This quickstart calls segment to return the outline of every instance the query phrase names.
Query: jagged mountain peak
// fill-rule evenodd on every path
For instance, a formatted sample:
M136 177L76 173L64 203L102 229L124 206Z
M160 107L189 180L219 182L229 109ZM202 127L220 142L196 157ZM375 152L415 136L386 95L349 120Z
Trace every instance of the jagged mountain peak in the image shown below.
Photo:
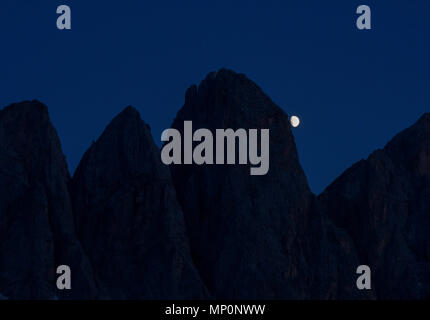
M167 170L161 168L159 151L153 140L149 126L142 120L139 112L134 107L128 106L122 111L111 121L98 139L92 145L84 155L76 170L75 175L84 175L81 171L83 167L93 167L96 162L99 167L100 171L105 173L99 177L103 180L117 177L119 180L130 175L140 174L157 175L161 177L167 178L166 174Z
M8 111L13 110L16 112L38 112L44 114L48 114L48 110L47 106L38 100L24 100L24 101L13 103L7 106L2 110L4 111Z
M377 160L380 155L384 155L390 158L398 169L402 168L407 170L411 173L420 174L430 174L430 113L425 113L413 125L397 134L392 140L390 140L381 152L372 154L369 158L370 161Z
M418 121L419 122L424 122L427 124L425 125L430 125L430 112L427 112L423 114Z
M106 132L113 131L122 132L129 131L133 131L143 129L141 130L147 134L150 132L146 130L150 127L143 121L139 112L135 107L131 106L126 106L120 113L115 116L107 126L99 140L101 139Z
M372 153L368 159L360 161L347 170L328 187L319 197L320 202L336 225L347 230L354 242L361 263L371 267L376 296L380 298L407 299L427 297L430 284L430 270L429 266L430 250L430 242L428 237L430 225L429 214L430 208L430 117L427 112L415 124L399 133L383 148Z
M115 117L84 155L71 182L57 134L49 119L47 106L36 100L11 104L0 111L0 293L0 298L46 298L185 299L214 297L235 299L378 298L421 298L426 296L430 287L429 251L430 173L430 113L424 114L414 125L398 134L383 148L348 169L317 198L310 191L298 158L294 139L287 116L255 83L244 75L227 69L207 74L202 83L187 90L185 101L172 126L182 132L184 120L193 120L193 129L241 128L270 129L270 170L264 176L250 176L248 169L238 165L166 166L161 163L160 152L153 140L148 126L134 107L128 106ZM72 293L59 293L55 288L55 265L69 264L74 272ZM372 292L358 291L355 285L357 265L368 264L372 271ZM30 257L34 263L23 269Z
M244 75L227 69L220 69L219 71L209 73L203 81L198 85L191 86L187 91L185 97L185 104L178 113L177 117L180 118L185 114L195 112L203 118L208 118L212 117L216 120L222 117L224 121L238 126L255 125L259 125L258 116L263 122L265 118L273 118L281 114L285 114L264 92L256 83L248 78ZM289 130L289 121L284 124Z
M56 130L51 122L47 106L37 100L29 100L11 104L0 111L0 145L2 145L4 152L16 157L30 169L36 172L45 166L47 161L51 161L61 172L68 179L69 175L67 163L61 147L61 143Z
M48 109L44 104L36 100L31 101L25 101L11 104L0 110L0 120L2 123L3 130L8 130L9 133L14 133L15 138L14 143L23 143L30 141L23 138L31 139L36 134L39 138L41 135L46 136L50 135L55 139L59 140L56 131L50 121Z
M119 122L123 123L125 121L143 121L141 118L139 111L133 106L130 105L126 107L116 116L114 118L110 123Z
M413 144L420 144L425 141L430 141L430 113L424 113L413 125L397 134L394 138L389 141L384 149L388 149L394 145L404 142L405 140L409 140L408 143Z
M216 129L270 129L270 169L265 176L250 176L246 166L234 165L170 166L179 201L183 209L194 261L202 277L213 295L221 299L252 299L260 297L276 299L295 299L336 295L343 293L350 297L354 295L353 288L334 285L327 289L323 284L326 271L343 278L342 273L354 274L349 262L354 260L353 254L341 262L346 268L339 272L335 271L337 260L333 253L321 253L329 247L335 252L342 252L337 238L328 244L326 224L315 208L314 198L309 188L306 177L299 162L295 142L286 113L279 107L252 81L245 76L225 69L210 74L198 86L192 86L187 92L185 102L171 126L183 132L183 121L192 120L194 131L199 128ZM325 249L317 249L322 243ZM319 270L313 269L322 264ZM314 275L308 278L306 274ZM332 231L337 235L341 233Z
M134 299L201 298L206 296L205 288L191 260L182 212L178 203L168 168L161 161L160 152L152 138L149 128L141 118L136 109L128 106L112 120L98 140L88 149L78 167L72 181L73 198L79 238L87 252L97 273L103 297L122 299ZM113 257L106 263L108 256Z
M51 299L55 297L76 298L92 298L96 295L91 269L76 237L71 202L68 188L69 176L65 159L57 133L50 121L46 106L37 101L25 101L21 103L13 104L0 111L0 286L1 292L12 299ZM76 272L76 283L75 290L66 294L57 290L55 284L55 273L56 267L63 264L68 265ZM31 260L31 266L27 266Z
M204 128L211 130L231 128L235 130L240 128L247 129L270 129L270 164L284 173L301 176L293 184L302 184L297 187L309 189L307 179L299 163L297 150L288 115L268 97L260 87L244 75L227 69L222 69L217 72L209 73L199 86L193 86L188 89L183 107L179 110L173 122L172 127L178 129L183 128L183 122L190 119L193 123L193 129Z

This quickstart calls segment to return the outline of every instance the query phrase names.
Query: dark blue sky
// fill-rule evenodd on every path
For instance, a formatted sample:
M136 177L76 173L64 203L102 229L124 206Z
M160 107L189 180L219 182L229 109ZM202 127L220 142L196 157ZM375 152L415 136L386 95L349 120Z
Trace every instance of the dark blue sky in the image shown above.
M290 1L223 1L145 1L141 0L103 1L1 0L0 5L0 106L27 99L38 99L48 105L53 123L58 131L72 173L86 149L101 133L110 120L127 105L133 105L139 109L145 121L151 125L155 141L159 143L161 131L169 127L176 113L183 104L185 91L191 84L200 82L208 72L224 67L243 73L260 85L271 98L289 114L298 114L303 124L294 131L301 161L313 190L318 193L349 166L385 144L393 135L415 122L422 113L430 111L430 31L430 2L425 0L405 1L300 0ZM359 4L368 4L372 10L372 31L360 31L355 27L356 9ZM70 5L72 12L72 31L59 31L56 27L56 7L62 4Z

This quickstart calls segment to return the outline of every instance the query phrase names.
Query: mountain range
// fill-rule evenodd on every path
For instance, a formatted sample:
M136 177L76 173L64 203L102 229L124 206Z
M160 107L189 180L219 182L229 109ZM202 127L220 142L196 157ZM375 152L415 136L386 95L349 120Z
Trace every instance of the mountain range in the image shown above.
M317 196L312 193L299 160L288 116L252 80L225 68L208 75L198 86L194 85L187 90L184 104L170 127L182 131L184 121L191 120L194 128L270 129L270 170L266 176L249 176L249 165L164 165L148 125L141 118L137 110L130 106L117 115L85 153L74 175L70 176L57 132L50 121L47 107L37 100L15 103L0 110L0 299L324 299L423 299L430 296L430 141L430 113L424 114L414 125L398 134L383 149L373 152L368 159L357 162ZM58 290L56 286L56 267L67 264L72 270L72 290ZM358 265L368 265L372 271L372 290L359 290L356 285Z

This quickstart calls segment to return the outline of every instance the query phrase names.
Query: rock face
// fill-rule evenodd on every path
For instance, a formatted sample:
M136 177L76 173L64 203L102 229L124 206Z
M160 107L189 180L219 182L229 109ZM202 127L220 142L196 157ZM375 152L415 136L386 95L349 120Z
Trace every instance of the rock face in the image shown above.
M217 129L270 129L270 170L265 176L250 176L249 165L172 165L171 170L179 201L183 209L190 239L193 259L203 279L214 296L223 299L294 299L338 297L341 292L345 297L351 297L355 280L344 286L336 282L344 271L355 275L354 265L355 257L347 235L332 226L319 212L298 159L296 148L287 115L268 98L257 85L242 75L223 69L216 73L211 73L198 87L193 86L187 91L185 104L178 114L172 126L182 132L185 120L192 120L193 129L206 128L213 132ZM336 271L338 259L343 255L342 267ZM333 254L337 250L337 257Z
M46 106L36 101L28 101L10 106L0 110L0 292L11 299L51 299L56 297L69 298L93 298L96 293L91 268L75 236L72 208L67 186L69 179L67 167L56 132L50 122ZM56 288L56 270L58 265L70 265L76 276L76 285L71 293L58 292Z
M359 162L349 169L327 188L319 198L320 202L337 226L346 229L352 238L361 263L368 265L372 271L372 283L378 299L420 299L430 296L430 130L430 114L425 114L416 124L397 135L384 149L375 151L368 159Z
M103 298L126 299L194 299L206 297L207 292L192 262L181 209L176 199L176 195L168 168L161 163L160 152L153 141L149 128L141 119L137 111L133 107L128 107L111 122L102 135L85 154L75 173L72 186L78 234L97 274L97 283L101 290Z
M250 176L250 165L172 165L168 167L161 163L160 153L147 126L134 108L128 107L111 122L102 135L86 152L71 181L57 134L50 122L46 106L35 100L14 104L0 111L0 299L193 299L208 298L231 299L421 299L430 296L430 136L430 114L426 114L413 126L397 135L383 150L378 150L346 171L317 198L312 194L300 164L287 115L268 98L257 85L242 75L224 69L210 75L198 86L193 86L187 91L185 101L172 126L183 133L184 120L192 121L193 129L270 129L270 168L266 175ZM72 291L56 290L56 267L67 264L72 269ZM372 291L361 291L356 289L357 267L364 264L372 269Z

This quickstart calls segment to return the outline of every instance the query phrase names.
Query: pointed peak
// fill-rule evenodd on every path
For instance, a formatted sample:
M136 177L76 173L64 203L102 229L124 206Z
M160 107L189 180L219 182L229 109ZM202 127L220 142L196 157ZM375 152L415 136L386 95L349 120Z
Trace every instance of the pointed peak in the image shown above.
M397 134L384 148L386 150L394 146L399 145L416 145L423 141L430 141L430 113L424 113L413 125Z
M417 122L418 123L423 123L429 125L430 123L430 112L426 112L428 113L424 113Z
M129 105L120 112L114 119L119 118L130 118L137 119L141 120L140 114L138 110L134 107L130 105Z
M120 113L116 115L106 128L105 131L108 131L112 129L123 131L121 130L134 127L141 125L149 130L150 130L149 126L143 121L138 110L132 106L128 106L123 109Z
M101 135L90 147L86 152L80 162L74 174L74 178L84 175L88 167L95 168L100 168L101 172L109 173L110 177L106 177L106 181L120 181L121 178L127 177L131 177L138 173L155 173L157 166L161 163L158 149L152 137L149 126L141 119L140 114L136 108L128 106L119 113L107 126Z
M105 129L101 136L97 139L96 143L105 137L109 137L113 135L124 135L128 136L133 137L139 132L140 132L147 136L151 136L150 129L149 125L145 123L142 119L139 112L135 107L131 106L127 106L117 115L113 119L108 125Z

